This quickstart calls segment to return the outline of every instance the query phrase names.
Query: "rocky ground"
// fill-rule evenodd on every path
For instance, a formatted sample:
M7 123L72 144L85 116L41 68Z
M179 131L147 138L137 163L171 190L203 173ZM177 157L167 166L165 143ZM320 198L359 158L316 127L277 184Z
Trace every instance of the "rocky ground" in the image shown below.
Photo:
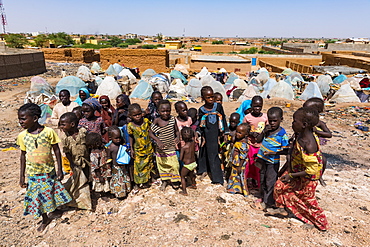
M328 158L328 168L325 174L326 187L318 186L317 195L320 205L325 211L331 227L327 232L321 232L315 229L307 230L301 228L302 223L294 218L283 218L267 217L259 211L253 210L250 206L254 198L245 198L240 195L227 194L225 188L221 186L211 185L209 179L198 181L198 190L189 190L189 197L180 196L178 192L169 187L166 192L162 192L155 185L123 200L112 199L108 202L97 199L94 212L73 209L66 211L61 218L54 220L43 233L38 233L36 229L40 219L34 219L30 216L24 217L22 213L25 190L18 187L19 171L19 150L13 150L0 152L0 224L0 246L175 246L370 246L370 238L368 234L370 202L370 189L368 185L370 180L369 157L370 145L368 133L354 128L355 124L360 121L365 125L369 125L369 104L327 106L327 111L322 117L334 135L322 149ZM25 93L29 88L29 78L0 81L3 90L0 94L0 149L14 147L15 139L21 129L18 125L16 111L22 104ZM284 126L291 135L292 112L303 104L299 101L290 101L279 99L265 100L264 111L274 105L284 108ZM54 68L44 75L51 84L55 85L58 79L60 69L57 64L48 64ZM223 104L227 115L234 111L239 104L235 102L228 102ZM188 106L197 108L201 105L193 103ZM74 65L70 73L74 73L78 66ZM147 103L143 101L136 101L144 107ZM287 102L292 103L290 108L285 107Z

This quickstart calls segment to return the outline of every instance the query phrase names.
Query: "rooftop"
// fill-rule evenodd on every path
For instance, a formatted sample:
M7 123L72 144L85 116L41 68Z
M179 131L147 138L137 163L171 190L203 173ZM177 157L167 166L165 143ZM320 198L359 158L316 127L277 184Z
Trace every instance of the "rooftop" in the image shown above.
M241 58L240 57L230 56L218 56L196 55L198 56L193 56L192 59L194 61L201 61L218 62L233 62L246 63L250 63L250 60Z

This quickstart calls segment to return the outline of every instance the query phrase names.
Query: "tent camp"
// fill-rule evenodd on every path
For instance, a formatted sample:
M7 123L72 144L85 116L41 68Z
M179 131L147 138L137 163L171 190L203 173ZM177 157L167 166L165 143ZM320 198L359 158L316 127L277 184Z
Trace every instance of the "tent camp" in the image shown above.
M102 82L101 83L96 92L96 94L100 96L102 95L106 95L111 99L115 99L118 95L122 93L122 91L119 85L114 78L115 77L110 76L106 76Z
M74 96L78 94L79 93L79 89L82 88L86 87L86 83L79 78L75 76L68 76L63 78L57 83L56 90L56 94L59 94L60 91L64 89L68 90L70 92L71 96Z
M94 77L93 76L89 68L85 66L80 66L77 71L76 76L82 80L85 81L89 81L93 80Z

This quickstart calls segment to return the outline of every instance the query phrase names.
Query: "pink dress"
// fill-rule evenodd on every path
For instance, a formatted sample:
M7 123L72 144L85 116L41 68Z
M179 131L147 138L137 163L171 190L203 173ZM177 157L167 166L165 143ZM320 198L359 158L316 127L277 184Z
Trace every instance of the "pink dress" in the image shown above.
M258 188L260 185L260 172L259 174L260 169L255 166L255 156L258 152L260 148L261 144L262 143L257 143L255 138L251 136L248 139L249 141L248 162L245 171L245 175L246 179L251 178L257 181ZM255 117L250 113L244 117L243 122L244 123L248 123L251 127L251 133L254 132L261 133L264 129L266 125L268 122L267 114L263 113L260 117Z
M191 117L188 117L187 121L179 121L176 117L176 122L180 135L180 145L183 146L186 144L184 143L186 142L182 141L181 134L181 129L184 127L191 127L192 123L192 121ZM180 148L178 147L177 147L178 149Z

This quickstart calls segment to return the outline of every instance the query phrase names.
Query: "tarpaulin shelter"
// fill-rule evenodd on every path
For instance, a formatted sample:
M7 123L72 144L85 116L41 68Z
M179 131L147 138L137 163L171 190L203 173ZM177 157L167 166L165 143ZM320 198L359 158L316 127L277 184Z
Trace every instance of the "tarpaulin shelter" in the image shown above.
M330 84L334 83L333 82L330 75L320 75L317 79L316 81L322 95L327 95L330 89Z
M231 73L230 74L225 84L231 84L235 81L233 80L239 79L239 76L237 75L233 72Z
M269 94L271 90L277 83L275 79L270 78L263 86L263 92L259 95L263 98L267 98L267 97Z
M70 92L71 96L74 96L78 94L80 88L86 87L86 83L79 78L75 76L68 76L63 78L57 83L56 90L56 94L59 94L60 91L64 89L68 90Z
M225 89L221 83L217 81L210 75L206 75L200 80L202 84L202 86L209 86L214 90L212 91L220 93L223 97L223 101L226 102L228 101L228 98Z
M274 97L284 98L286 99L293 100L294 98L294 92L292 88L289 84L282 80L280 80L270 91L269 95L273 98Z
M115 79L111 76L106 76L102 82L101 83L96 92L96 94L100 96L102 95L106 95L111 99L115 99L118 95L122 94L122 91L119 85Z
M94 74L102 72L102 70L100 66L97 62L93 62L92 65L91 69L90 69L93 74L94 72Z
M105 72L106 75L113 76L117 76L118 74L116 70L115 70L113 65L110 65L106 71Z
M153 92L153 89L151 85L147 82L143 80L140 80L138 84L134 89L129 97L130 98L135 98L147 100L150 98Z
M151 77L149 81L149 84L158 91L162 93L168 93L170 84L169 78L167 75L160 73Z
M201 97L201 92L202 84L200 80L196 79L191 79L187 86L186 85L186 90L189 95L195 99L196 98Z
M335 84L339 84L343 82L343 81L347 79L347 77L345 75L341 74L339 75L335 78L333 80L334 85Z
M170 76L175 79L179 79L181 80L183 84L187 84L187 80L186 79L181 72L176 70L172 70L170 73Z
M85 66L84 67L83 65L79 67L76 74L77 77L84 81L89 81L93 80L94 77L93 76L89 68Z
M199 73L195 75L196 78L200 80L205 76L210 75L210 73L207 69L206 67L203 67Z
M117 74L119 74L123 69L123 68L120 64L116 63L114 65L113 63L113 68L114 68Z
M323 99L322 95L318 86L316 82L309 82L307 86L303 92L300 97L301 100L307 100L314 97Z
M331 99L331 100L336 102L337 103L359 103L361 102L354 91L350 86L350 84L344 84L346 85L342 85L339 90L335 93Z
M174 68L174 70L180 71L182 73L188 75L189 73L187 69L186 69L184 65L180 64L176 64Z

